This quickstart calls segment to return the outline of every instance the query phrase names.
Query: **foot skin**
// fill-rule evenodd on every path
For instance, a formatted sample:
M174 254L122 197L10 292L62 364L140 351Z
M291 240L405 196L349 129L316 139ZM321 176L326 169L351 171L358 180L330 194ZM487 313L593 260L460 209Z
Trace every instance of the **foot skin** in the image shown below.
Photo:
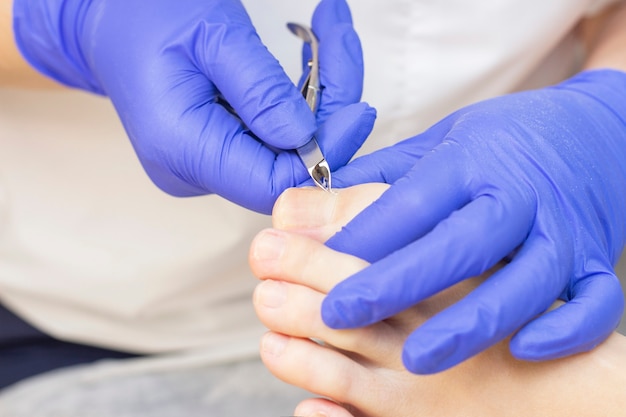
M401 359L402 344L409 333L431 316L464 296L490 274L465 281L388 320L363 328L348 330L333 330L323 324L320 311L322 299L335 284L368 265L364 260L330 250L322 243L383 192L386 186L379 184L368 184L341 190L335 195L312 189L295 189L287 191L278 201L274 211L274 229L263 230L255 239L250 250L250 262L253 272L262 280L254 293L254 304L259 318L270 330L261 341L261 356L268 369L280 379L326 398L313 398L299 404L294 414L298 416L322 415L333 417L418 416L422 415L453 416L555 416L626 415L626 401L621 388L626 382L626 346L622 337L616 334L594 351L561 360L539 363L520 362L510 355L506 341L449 370L435 375L419 376L406 372Z

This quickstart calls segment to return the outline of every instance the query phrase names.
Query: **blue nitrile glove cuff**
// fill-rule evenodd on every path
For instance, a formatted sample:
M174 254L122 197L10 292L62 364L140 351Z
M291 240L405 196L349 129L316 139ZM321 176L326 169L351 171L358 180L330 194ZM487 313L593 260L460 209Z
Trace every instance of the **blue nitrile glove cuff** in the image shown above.
M98 82L94 79L81 50L79 38L81 31L90 29L83 24L92 2L88 0L46 0L46 7L42 7L37 0L15 0L13 6L13 29L16 43L23 57L36 69L43 74L67 86L78 88L99 94L105 94Z

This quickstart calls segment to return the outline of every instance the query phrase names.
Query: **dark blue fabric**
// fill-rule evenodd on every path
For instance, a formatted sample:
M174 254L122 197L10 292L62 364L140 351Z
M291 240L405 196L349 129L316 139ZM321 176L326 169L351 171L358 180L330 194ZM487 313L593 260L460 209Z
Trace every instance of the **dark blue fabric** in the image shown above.
M0 389L4 388L25 378L58 368L90 362L106 358L128 358L136 355L79 344L64 342L49 336L35 328L4 307L0 304Z

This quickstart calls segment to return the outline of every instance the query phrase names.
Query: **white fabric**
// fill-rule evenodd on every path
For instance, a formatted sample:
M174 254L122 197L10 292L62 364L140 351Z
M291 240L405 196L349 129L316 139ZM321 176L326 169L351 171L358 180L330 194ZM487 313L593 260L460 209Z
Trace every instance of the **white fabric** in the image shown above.
M176 199L161 192L151 183L141 168L108 100L77 92L34 93L3 91L0 100L0 182L3 192L0 244L0 295L2 302L48 332L61 338L142 352L153 352L211 346L223 348L231 343L236 345L245 340L254 353L262 330L251 308L250 293L255 284L246 262L248 245L255 231L268 223L268 219L235 206L215 196L192 199Z
M458 0L427 1L423 0L348 0L356 28L362 41L365 60L365 85L363 99L378 109L378 119L374 137L364 148L364 152L397 142L401 138L412 136L458 108L470 103L517 89L543 86L560 81L574 73L580 62L580 47L573 34L574 27L582 17L594 14L616 0L553 0L549 1L493 0L470 1ZM281 0L244 0L263 39L294 78L299 74L300 57L292 51L299 50L298 41L285 30L282 22L296 19L304 23L308 22L318 0L300 0L296 2Z
M154 187L141 169L109 102L77 91L33 92L4 90L0 92L0 301L36 325L59 338L138 352L203 351L201 358L223 360L256 352L262 328L253 314L250 298L255 282L247 268L247 250L253 234L270 223L267 218L248 212L214 196L188 199L171 198ZM581 54L571 31L579 19L608 1L574 0L486 0L480 1L356 0L349 3L364 46L366 65L365 99L380 110L376 131L366 147L367 152L418 132L461 105L519 88L557 82L575 71ZM245 0L262 37L293 78L298 78L300 42L284 28L287 21L309 22L316 0Z

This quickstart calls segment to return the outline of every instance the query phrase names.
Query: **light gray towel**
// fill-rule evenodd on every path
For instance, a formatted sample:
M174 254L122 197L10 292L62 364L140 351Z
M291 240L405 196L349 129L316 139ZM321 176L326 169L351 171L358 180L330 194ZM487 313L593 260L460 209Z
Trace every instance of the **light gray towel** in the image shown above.
M307 393L283 383L271 375L259 360L248 360L230 364L154 372L111 373L104 377L94 378L90 376L95 368L102 368L123 366L125 361L109 361L92 365L85 365L59 370L24 381L9 388L0 395L0 417L219 417L271 417L290 416L299 401L308 397Z

